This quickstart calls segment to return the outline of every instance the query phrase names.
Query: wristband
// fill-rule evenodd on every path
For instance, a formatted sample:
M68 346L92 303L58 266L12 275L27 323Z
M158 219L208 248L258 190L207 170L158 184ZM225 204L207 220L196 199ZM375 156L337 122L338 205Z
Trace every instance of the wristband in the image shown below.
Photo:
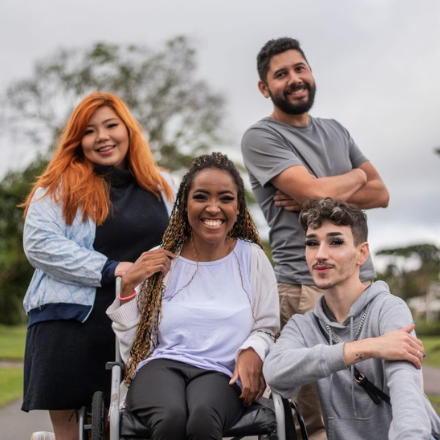
M136 290L134 288L133 294L132 294L129 296L125 297L121 297L121 291L119 292L118 297L119 300L129 300L135 297L137 294Z

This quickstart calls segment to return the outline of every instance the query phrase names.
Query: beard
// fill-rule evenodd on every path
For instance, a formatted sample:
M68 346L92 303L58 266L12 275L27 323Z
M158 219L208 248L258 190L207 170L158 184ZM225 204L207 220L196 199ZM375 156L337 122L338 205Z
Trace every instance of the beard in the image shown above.
M307 100L302 102L294 103L289 102L288 97L287 98L288 93L296 90L299 86L290 86L289 88L285 89L282 95L273 95L269 88L269 93L272 101L275 106L285 113L291 115L300 115L306 113L311 109L313 105L316 92L316 84L304 83L304 86L308 92L308 96Z

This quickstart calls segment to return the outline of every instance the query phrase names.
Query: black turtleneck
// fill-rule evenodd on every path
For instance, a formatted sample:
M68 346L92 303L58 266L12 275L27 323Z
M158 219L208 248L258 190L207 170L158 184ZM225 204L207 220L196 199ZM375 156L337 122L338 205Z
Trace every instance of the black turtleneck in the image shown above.
M110 185L110 210L109 215L103 225L97 227L94 245L95 250L107 256L109 260L134 262L142 253L160 244L163 233L168 223L168 216L165 204L162 199L158 199L155 195L141 188L137 183L131 171L113 167L95 166L95 171L103 175ZM114 277L107 277L107 282L114 283Z

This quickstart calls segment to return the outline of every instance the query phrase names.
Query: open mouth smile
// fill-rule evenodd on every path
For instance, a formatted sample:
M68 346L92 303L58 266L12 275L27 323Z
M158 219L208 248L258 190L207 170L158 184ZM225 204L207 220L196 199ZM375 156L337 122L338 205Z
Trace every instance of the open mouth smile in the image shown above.
M106 145L101 147L96 150L98 153L102 153L104 154L113 151L116 147L116 145Z
M218 228L222 226L225 221L221 219L202 219L201 222L206 226L209 228Z
M284 92L285 96L298 96L302 95L308 90L306 86L305 85L301 85L301 86L290 87L289 89Z

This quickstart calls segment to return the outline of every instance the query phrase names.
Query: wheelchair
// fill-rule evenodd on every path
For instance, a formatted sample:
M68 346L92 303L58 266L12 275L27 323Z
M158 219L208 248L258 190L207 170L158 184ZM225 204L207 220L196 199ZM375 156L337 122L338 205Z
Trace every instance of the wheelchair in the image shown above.
M123 376L124 367L121 360L118 340L115 337L115 353L116 361L107 363L106 368L111 371L111 387L110 406L108 412L108 422L106 424L104 396L101 391L96 391L93 396L91 405L87 407L82 407L79 416L79 440L106 440L106 426L108 426L110 440L148 440L150 436L149 430L135 414L120 408L121 399L120 390L121 380ZM260 440L297 440L296 427L298 425L302 440L308 440L305 424L298 407L294 402L283 398L272 391L270 398L262 398L245 409L240 419L228 431L223 434L223 438L231 438L237 440L256 435ZM120 279L118 277L116 291L118 292Z
M296 404L272 392L271 398L262 398L245 409L240 419L222 436L236 440L251 436L256 436L260 439L269 440L297 440L296 426L299 426L302 440L307 440L308 436L302 416ZM107 363L107 368L111 368L112 372L111 401L108 413L108 427L110 435L110 440L146 440L150 438L150 433L140 419L133 413L120 409L120 382L122 370L122 364L118 362ZM105 427L105 410L103 393L98 391L94 393L91 406L82 408L79 417L79 439L106 440Z

